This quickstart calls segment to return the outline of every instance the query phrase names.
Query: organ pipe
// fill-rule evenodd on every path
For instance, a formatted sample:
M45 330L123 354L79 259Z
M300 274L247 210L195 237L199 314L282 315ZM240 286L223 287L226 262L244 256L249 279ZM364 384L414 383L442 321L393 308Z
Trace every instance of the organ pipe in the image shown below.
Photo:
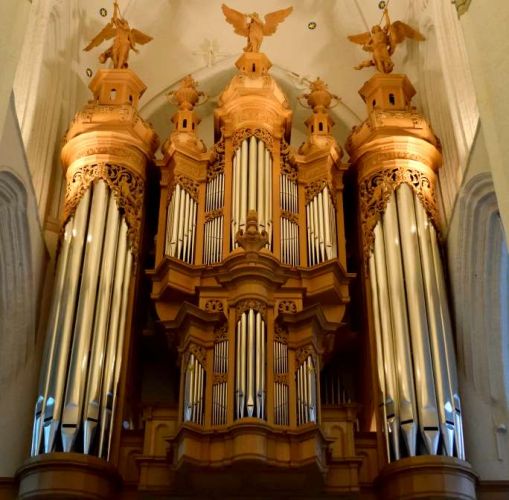
M194 262L196 226L197 214L197 203L191 194L185 189L178 184L176 185L167 208L167 222L165 254L191 264Z
M204 414L205 382L205 369L195 355L192 352L189 356L185 374L184 391L184 409L183 420L186 422L193 422L199 424L203 424Z
M316 380L316 374L314 364L311 355L308 355L298 368L296 376L297 396L297 409L298 425L300 425L311 422L316 423L317 419L316 408L317 403Z
M328 187L326 185L322 190L313 197L306 205L307 239L308 257L308 264L311 266L318 264L327 260L337 258L337 242L336 219L336 214L335 210Z
M377 358L384 370L379 370L379 379L384 397L384 410L390 437L388 444L392 458L397 459L406 453L399 449L398 432L402 432L408 455L444 453L449 456L464 457L459 404L452 338L443 274L435 231L418 197L408 185L402 184L390 197L384 214L374 231L374 251L369 260L377 354Z
M236 419L255 416L264 420L265 396L265 323L260 313L252 309L242 313L237 325L236 344L236 411L235 415Z
M258 217L258 224L259 230L266 230L269 237L269 250L271 246L272 222L272 160L270 152L263 141L254 136L243 140L240 146L234 154L233 161L232 184L232 220L231 249L238 247L235 241L237 231L245 229L247 210L256 210Z

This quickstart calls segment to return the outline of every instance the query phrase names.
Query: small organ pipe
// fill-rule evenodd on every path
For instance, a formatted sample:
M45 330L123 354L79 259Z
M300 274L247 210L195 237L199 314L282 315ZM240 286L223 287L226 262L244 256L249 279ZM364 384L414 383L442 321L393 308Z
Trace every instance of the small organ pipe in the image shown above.
M265 145L262 140L258 140L257 159L257 200L256 207L258 215L258 222L261 229L265 229L266 225L265 220L265 198L267 194L265 191Z
M181 195L182 191L180 185L176 184L174 195L175 197L175 215L173 223L173 228L171 240L171 250L170 254L173 258L178 255L177 250L178 230L179 230L178 224L182 217L181 206Z
M249 145L248 184L248 210L256 210L257 206L257 198L256 194L257 183L256 181L258 164L257 159L257 139L252 135L249 140Z
M323 211L324 222L325 238L325 243L326 259L330 259L333 258L332 244L331 237L331 228L330 207L331 203L328 188L326 185L324 189L323 200L324 204Z
M242 142L241 151L241 168L240 197L240 218L239 229L245 230L246 218L247 213L248 191L248 155L249 151L247 139Z
M248 324L247 369L247 411L249 417L253 416L255 403L254 384L255 383L254 379L256 367L255 364L255 313L253 309L250 309L248 315Z
M321 259L324 262L327 258L325 252L325 239L324 218L324 214L323 191L319 191L317 198L317 206L319 234L319 243Z

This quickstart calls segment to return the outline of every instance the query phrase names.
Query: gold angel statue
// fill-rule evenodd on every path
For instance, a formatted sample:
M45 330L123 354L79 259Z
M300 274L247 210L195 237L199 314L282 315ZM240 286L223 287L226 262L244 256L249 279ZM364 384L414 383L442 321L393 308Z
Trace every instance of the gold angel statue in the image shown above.
M88 51L98 46L106 40L114 38L113 44L107 50L100 54L99 59L100 63L105 63L110 57L113 62L113 67L116 69L128 68L128 58L130 50L137 52L136 43L144 45L152 40L152 38L136 29L131 29L127 21L120 14L117 0L114 0L114 12L111 20L91 41L84 50Z
M394 66L391 56L395 52L396 46L407 38L413 39L417 41L424 41L425 37L419 32L410 26L400 21L392 23L390 21L387 8L385 8L382 20L385 19L385 26L376 25L372 27L371 32L348 36L349 40L358 44L363 45L363 50L373 53L372 58L362 62L354 68L358 70L366 67L375 66L378 71L384 73L391 73Z
M266 15L263 22L257 13L247 14L242 13L230 8L223 3L222 9L227 21L233 25L235 33L247 37L247 45L243 50L246 52L259 52L260 47L264 36L269 36L275 33L278 25L292 12L293 8L291 7L273 12Z

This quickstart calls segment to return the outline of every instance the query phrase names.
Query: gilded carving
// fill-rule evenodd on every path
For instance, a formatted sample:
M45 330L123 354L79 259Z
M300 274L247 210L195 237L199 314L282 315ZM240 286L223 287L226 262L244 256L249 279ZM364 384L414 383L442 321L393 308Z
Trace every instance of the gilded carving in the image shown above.
M279 342L283 344L287 344L288 342L288 330L282 326L276 323L275 327L274 336L274 341Z
M288 385L288 374L284 373L275 373L274 376L274 382L278 384L287 385Z
M228 340L228 326L225 322L223 324L215 328L214 333L214 342L216 343ZM222 310L222 304L221 300L216 302L221 302L221 312Z
M297 311L297 306L295 302L296 301L288 300L283 300L278 303L278 312L281 313L296 313Z
M213 376L213 385L227 383L228 381L228 374L226 373L214 373Z
M306 205L316 196L327 186L329 187L329 191L333 192L332 188L329 184L326 179L320 179L310 183L305 186L305 193ZM335 201L332 199L333 203Z
M107 163L98 163L90 165L85 165L75 170L67 181L64 205L64 226L73 215L82 197L94 181L103 180L112 191L118 206L124 213L128 227L128 240L133 254L137 256L139 242L144 193L144 181L142 177L121 166Z
M205 366L206 358L206 351L203 347L196 345L198 344L191 343L188 348L188 350L187 355L192 354L193 354L200 363L204 366Z
M297 349L296 353L296 357L297 363L299 366L310 356L312 357L314 362L316 363L315 357L315 353L313 348L311 345L307 345L307 346Z
M170 204L173 193L177 184L183 189L188 192L191 197L198 203L199 186L198 182L186 176L177 173L172 184L168 190L167 204Z
M223 209L221 208L222 209L218 209L211 211L205 213L205 222L207 222L223 215Z
M297 182L297 176L298 172L297 167L292 160L291 156L291 152L289 144L283 139L281 140L280 147L281 169L281 173L286 175L292 182Z
M214 144L212 151L212 160L209 164L207 168L207 182L211 181L220 173L224 172L225 156L225 145L224 138L222 135L220 141Z
M249 137L254 136L259 139L263 141L268 149L272 152L273 148L274 140L272 136L266 129L262 128L251 129L249 128L243 128L235 131L232 137L232 145L234 151L240 146L243 140Z
M258 216L256 210L249 210L246 219L246 229L238 231L235 238L236 243L247 252L258 252L269 243L267 232L264 230L258 231Z
M298 224L298 214L285 210L281 210L281 217L285 218L292 222L296 224Z
M260 300L254 299L245 299L240 301L236 304L237 316L240 317L242 313L252 309L258 312L265 318L266 310L266 304Z
M420 170L397 167L378 171L360 182L359 191L361 218L361 223L363 234L363 252L367 260L373 249L374 241L374 228L383 215L391 194L403 183L408 184L414 191L421 202L437 231L440 232L440 216L437 207L434 180Z
M212 299L205 302L205 310L208 312L222 312L224 309L223 302L220 300L216 299Z

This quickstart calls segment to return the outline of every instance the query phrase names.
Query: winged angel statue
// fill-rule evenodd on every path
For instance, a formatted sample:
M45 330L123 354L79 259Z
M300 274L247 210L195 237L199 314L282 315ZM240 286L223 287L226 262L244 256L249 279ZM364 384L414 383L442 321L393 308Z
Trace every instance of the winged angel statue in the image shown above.
M131 50L138 52L136 48L136 43L144 45L152 40L152 38L136 29L131 29L127 21L120 15L118 1L114 0L114 12L111 20L91 41L84 50L88 51L98 46L106 40L114 38L113 44L107 50L100 54L99 59L100 63L105 63L110 57L113 62L113 68L118 69L127 68L129 52Z
M223 4L222 9L227 21L234 27L235 33L247 37L247 45L243 50L246 52L259 52L260 47L264 36L269 36L275 33L278 25L292 12L293 8L291 7L273 12L265 15L265 22L262 21L257 13L248 14L244 14L233 9Z
M417 41L424 41L425 37L419 32L410 26L400 21L391 23L389 17L388 12L386 8L382 19L385 19L385 26L376 25L372 27L371 32L348 36L349 40L358 44L363 45L363 50L374 53L371 59L362 62L354 68L359 70L366 67L375 66L378 71L384 73L391 73L394 66L391 56L395 52L396 46L407 38L413 39Z

